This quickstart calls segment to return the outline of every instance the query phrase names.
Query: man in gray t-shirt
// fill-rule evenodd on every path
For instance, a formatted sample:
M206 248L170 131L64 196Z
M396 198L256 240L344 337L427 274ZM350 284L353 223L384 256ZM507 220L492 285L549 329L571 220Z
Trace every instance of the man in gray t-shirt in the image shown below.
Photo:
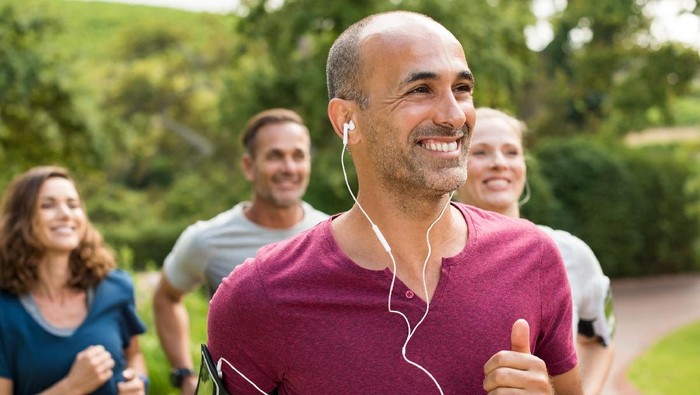
M189 345L189 318L183 302L184 295L205 283L211 296L224 278L238 265L256 254L257 250L264 245L283 240L313 226L328 216L302 200L308 184L310 169L310 139L308 130L299 115L288 109L272 109L261 112L250 119L243 133L243 141L246 151L242 159L243 172L253 189L251 202L243 202L207 221L200 221L188 227L181 235L164 262L160 280L154 294L155 321L160 342L173 369L171 376L172 383L187 395L193 394L197 383Z

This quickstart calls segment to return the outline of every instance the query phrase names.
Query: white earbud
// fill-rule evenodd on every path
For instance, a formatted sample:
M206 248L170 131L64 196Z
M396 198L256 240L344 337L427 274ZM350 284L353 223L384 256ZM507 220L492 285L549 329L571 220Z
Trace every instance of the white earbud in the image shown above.
M352 120L348 121L350 122L344 123L343 128L343 146L347 145L348 137L348 131L356 129L355 128L355 126Z

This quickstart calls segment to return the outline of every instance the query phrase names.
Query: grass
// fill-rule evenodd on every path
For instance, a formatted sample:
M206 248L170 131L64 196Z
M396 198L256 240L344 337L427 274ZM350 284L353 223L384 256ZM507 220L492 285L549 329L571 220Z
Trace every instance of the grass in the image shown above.
M174 9L139 5L73 0L59 2L61 6L54 6L52 10L57 10L64 22L63 31L53 38L58 47L70 54L82 58L88 58L94 61L108 61L113 58L112 54L118 47L118 43L128 31L133 33L146 26L157 24L163 24L179 30L189 38L194 45L203 45L210 39L213 32L212 26L225 24L225 16L216 14L198 13Z
M179 395L179 391L172 387L169 382L170 368L160 344L157 336L153 317L152 298L155 285L153 281L156 272L138 272L133 275L136 286L136 294L137 308L140 316L147 326L147 332L139 338L141 350L146 360L150 382L149 393L160 395ZM208 298L202 290L187 295L184 300L190 319L191 350L196 371L199 367L200 358L199 354L200 344L206 342L206 320L208 308Z
M658 342L643 354L640 358L633 362L628 374L629 378L644 395L664 395L668 394L681 395L700 394L700 381L698 377L698 368L700 364L700 321L679 329Z

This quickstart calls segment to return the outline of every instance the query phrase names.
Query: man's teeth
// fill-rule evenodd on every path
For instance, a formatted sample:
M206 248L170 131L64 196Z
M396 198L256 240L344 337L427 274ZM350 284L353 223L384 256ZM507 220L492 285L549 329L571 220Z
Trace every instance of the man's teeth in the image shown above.
M455 142L447 143L435 143L421 144L422 147L428 150L434 151L445 152L449 152L454 151L458 148L458 144L455 140Z

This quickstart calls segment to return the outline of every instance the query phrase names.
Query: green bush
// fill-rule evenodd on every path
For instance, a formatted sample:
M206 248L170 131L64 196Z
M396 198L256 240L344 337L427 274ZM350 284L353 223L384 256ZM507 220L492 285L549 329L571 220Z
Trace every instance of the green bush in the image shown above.
M656 147L644 149L633 149L618 145L607 146L600 142L581 139L567 140L552 140L542 143L536 150L537 161L559 205L553 204L548 215L546 209L540 208L539 215L542 223L571 232L589 244L598 257L606 274L613 277L646 275L697 270L695 246L698 238L698 219L694 212L698 204L698 193L691 188L696 177L692 157L673 147ZM534 201L533 207L541 203Z
M184 229L186 225L178 224L159 224L151 222L145 222L142 226L127 224L104 229L103 232L105 239L111 247L118 251L127 248L131 250L133 254L133 268L136 270L159 268L167 255L171 250L177 238Z
M589 244L598 257L605 272L611 276L639 274L639 263L634 260L643 241L638 229L630 224L638 214L636 200L642 198L640 187L621 158L609 149L588 140L581 139L551 140L537 147L536 155L542 164L542 172L549 181L553 192L559 201L566 215L555 217L549 225L553 227L566 230L579 237Z
M562 208L560 203L554 195L548 180L542 175L541 165L535 156L526 156L527 170L527 181L530 192L530 197L525 204L521 205L521 217L525 218L537 224L550 224L555 222L555 218L561 218L567 214ZM524 193L520 200L522 202L527 192Z
M698 217L691 212L692 205L698 201L697 193L691 192L688 187L693 175L687 160L675 154L675 150L654 147L644 150L624 151L625 159L637 182L642 188L641 198L635 200L637 213L634 220L643 240L635 260L641 264L640 274L656 274L686 271L694 268L694 255L693 242L698 236Z

